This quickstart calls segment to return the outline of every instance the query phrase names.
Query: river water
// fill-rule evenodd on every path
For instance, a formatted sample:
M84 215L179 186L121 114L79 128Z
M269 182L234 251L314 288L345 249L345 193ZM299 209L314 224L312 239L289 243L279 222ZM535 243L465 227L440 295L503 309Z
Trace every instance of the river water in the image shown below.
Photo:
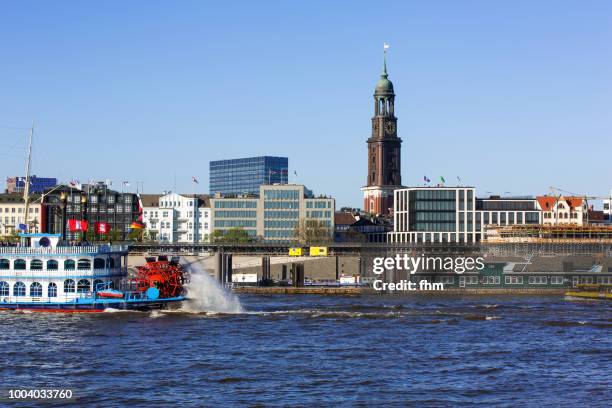
M607 406L612 398L612 310L610 302L568 300L562 297L495 296L465 297L372 296L352 297L328 296L240 295L240 307L228 306L231 313L173 312L112 312L96 314L52 314L0 312L1 341L0 362L2 388L47 387L72 389L78 406L252 406L367 406L376 405L433 407L464 406Z

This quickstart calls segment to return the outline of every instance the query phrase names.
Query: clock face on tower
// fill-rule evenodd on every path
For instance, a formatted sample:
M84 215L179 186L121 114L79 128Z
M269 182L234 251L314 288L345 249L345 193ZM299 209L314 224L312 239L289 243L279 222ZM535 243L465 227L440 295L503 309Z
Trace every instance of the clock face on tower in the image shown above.
M387 122L385 125L385 132L388 134L394 134L396 129L395 124L394 122Z

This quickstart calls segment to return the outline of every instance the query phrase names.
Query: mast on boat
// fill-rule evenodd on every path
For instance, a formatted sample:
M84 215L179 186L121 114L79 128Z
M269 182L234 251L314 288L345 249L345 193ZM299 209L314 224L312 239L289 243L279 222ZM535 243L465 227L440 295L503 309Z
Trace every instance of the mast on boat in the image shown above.
M28 155L26 165L26 171L24 191L25 214L24 217L25 233L29 233L30 226L28 221L29 209L29 199L30 177L31 156L32 150L32 143L34 128L34 121L32 121L32 126L29 133L29 140Z

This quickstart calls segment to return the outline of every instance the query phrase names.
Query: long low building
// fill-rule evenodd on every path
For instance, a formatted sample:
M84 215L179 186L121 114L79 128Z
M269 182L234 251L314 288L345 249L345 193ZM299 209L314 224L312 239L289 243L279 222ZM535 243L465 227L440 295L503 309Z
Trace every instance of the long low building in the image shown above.
M388 234L388 241L394 243L413 242L466 243L482 241L485 236L485 225L509 225L540 224L542 211L538 207L537 199L530 197L507 197L492 196L488 198L475 198L475 187L440 187L416 187L399 189L394 191L394 230Z

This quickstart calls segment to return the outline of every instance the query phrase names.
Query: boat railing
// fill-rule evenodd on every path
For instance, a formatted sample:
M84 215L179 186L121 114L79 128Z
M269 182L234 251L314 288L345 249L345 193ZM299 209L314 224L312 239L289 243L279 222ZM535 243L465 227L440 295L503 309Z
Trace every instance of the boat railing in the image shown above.
M73 254L96 253L102 253L125 252L128 250L128 245L88 245L86 246L67 246L45 247L35 247L37 248L20 246L14 247L0 247L0 254Z

